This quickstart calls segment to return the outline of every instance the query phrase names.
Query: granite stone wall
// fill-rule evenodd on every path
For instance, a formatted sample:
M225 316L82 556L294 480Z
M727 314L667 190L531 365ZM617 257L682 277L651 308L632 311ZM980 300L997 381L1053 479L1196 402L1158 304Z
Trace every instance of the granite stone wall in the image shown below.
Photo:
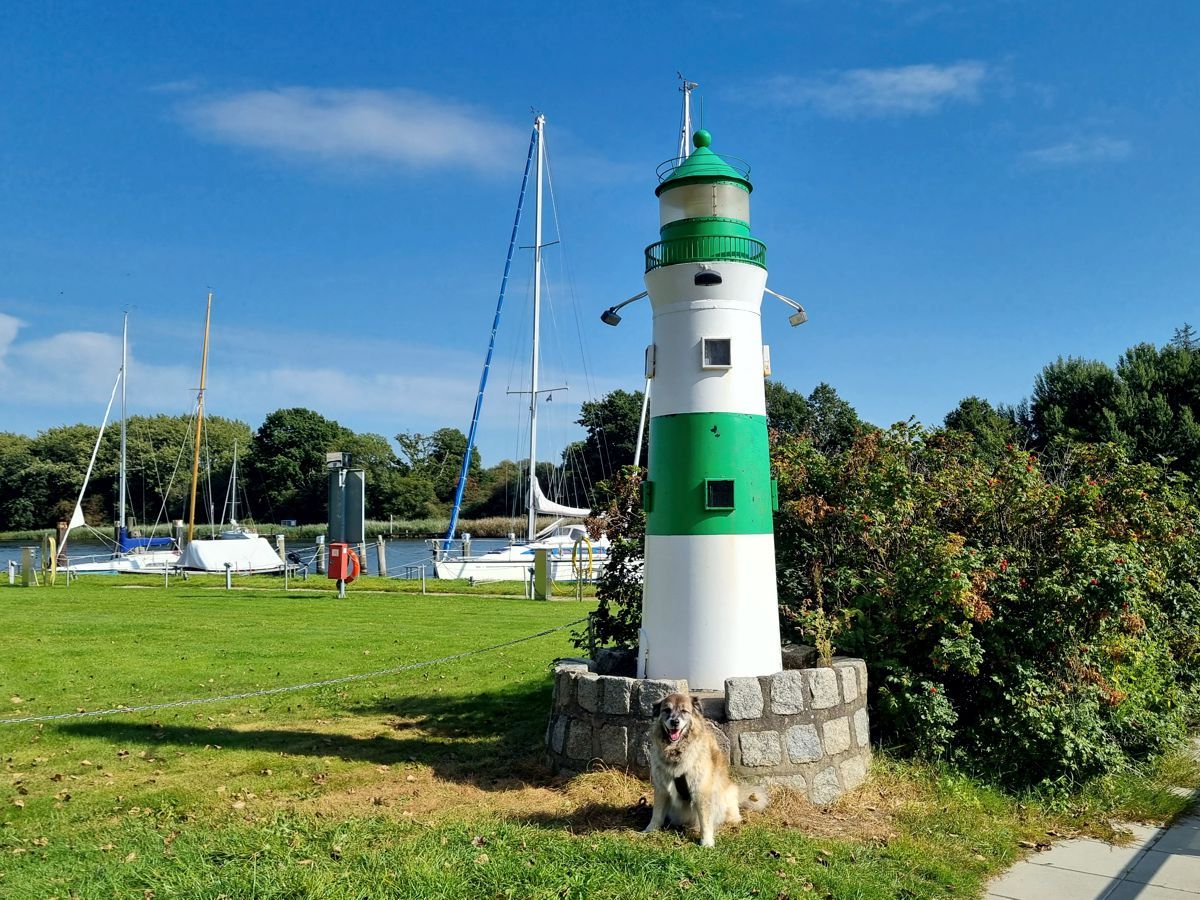
M815 804L827 804L865 780L870 758L869 727L866 705L866 667L862 660L836 657L831 667L792 669L764 676L727 679L723 694L699 694L703 711L730 760L735 779L752 784L782 784L803 793ZM588 660L565 660L555 668L553 706L545 738L549 761L555 771L582 771L597 763L626 769L647 777L653 706L670 692L688 693L687 681L638 679L596 674Z

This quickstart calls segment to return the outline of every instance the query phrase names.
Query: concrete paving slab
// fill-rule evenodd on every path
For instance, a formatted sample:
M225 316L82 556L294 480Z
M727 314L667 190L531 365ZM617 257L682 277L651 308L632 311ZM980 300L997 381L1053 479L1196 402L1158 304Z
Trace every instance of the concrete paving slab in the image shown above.
M1073 839L1053 846L1050 850L1032 855L1026 859L1026 863L1039 866L1046 866L1103 876L1114 879L1130 870L1145 851L1145 844L1138 842L1125 846L1116 846L1101 841L1089 839Z
M1101 900L1113 885L1113 878L1047 866L1020 864L988 886L990 895L1007 900L1083 900Z
M1195 824L1176 823L1169 829L1153 844L1152 849L1156 851L1175 854L1190 855L1200 857L1200 820L1193 820Z
M1200 856L1180 855L1157 851L1152 849L1145 854L1125 877L1127 881L1153 885L1196 893L1200 892Z
M1164 827L1149 825L1126 823L1121 823L1118 828L1122 831L1128 831L1132 833L1133 837L1133 843L1147 844L1158 838L1165 831Z
M1126 882L1120 882L1111 893L1105 896L1104 900L1195 900L1200 894L1156 886Z

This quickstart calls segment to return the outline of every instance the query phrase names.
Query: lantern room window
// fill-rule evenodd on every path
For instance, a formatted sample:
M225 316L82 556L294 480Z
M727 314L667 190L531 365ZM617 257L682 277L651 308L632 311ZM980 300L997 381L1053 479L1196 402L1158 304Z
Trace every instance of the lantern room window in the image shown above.
M660 227L684 219L710 217L719 217L739 220L748 224L750 220L750 195L744 187L729 183L702 183L676 186L662 192L660 196Z
M731 339L726 337L719 338L713 337L704 337L702 341L702 369L731 369Z

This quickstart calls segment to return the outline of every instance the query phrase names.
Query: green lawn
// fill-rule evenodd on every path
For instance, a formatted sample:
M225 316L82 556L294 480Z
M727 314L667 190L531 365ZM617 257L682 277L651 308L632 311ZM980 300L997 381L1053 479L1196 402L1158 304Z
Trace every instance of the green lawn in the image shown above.
M715 850L703 850L687 835L670 832L644 837L646 784L617 772L596 772L570 779L552 777L540 763L554 657L573 654L569 629L489 652L379 678L248 699L34 724L0 725L0 756L4 761L0 814L0 897L464 897L977 897L985 880L1017 857L1020 842L1045 841L1047 831L1096 830L1114 813L1169 816L1181 803L1145 777L1108 784L1052 812L931 768L879 759L868 786L829 810L816 810L785 793L744 827L721 833ZM579 619L593 604L377 591L364 578L339 602L327 583L314 579L285 594L278 579L255 579L228 593L219 579L133 582L100 578L40 589L0 588L0 701L6 718L221 696L406 666L531 635ZM1173 761L1172 780L1196 778L1196 771Z

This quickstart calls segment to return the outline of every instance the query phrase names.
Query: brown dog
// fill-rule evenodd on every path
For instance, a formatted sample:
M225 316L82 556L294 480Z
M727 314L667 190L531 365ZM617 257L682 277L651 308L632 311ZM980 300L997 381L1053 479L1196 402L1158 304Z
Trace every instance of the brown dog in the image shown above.
M740 824L742 807L760 808L766 804L759 794L749 793L745 797L729 777L729 761L719 746L695 699L687 695L675 693L667 696L654 707L655 718L652 726L650 763L654 797L652 817L644 832L655 832L667 821L684 828L699 828L702 846L714 846L714 832L726 823Z

